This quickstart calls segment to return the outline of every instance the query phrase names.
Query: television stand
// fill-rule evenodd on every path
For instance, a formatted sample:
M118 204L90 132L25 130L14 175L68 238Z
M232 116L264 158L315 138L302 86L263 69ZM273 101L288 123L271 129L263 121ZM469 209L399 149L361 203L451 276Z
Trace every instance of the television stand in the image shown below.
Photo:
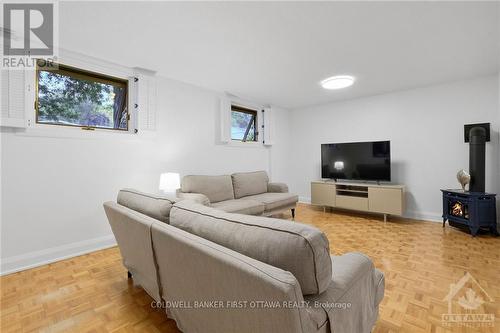
M384 222L387 222L387 215L394 215L401 216L404 212L404 193L405 189L404 185L346 182L322 181L311 181L311 204L326 207L340 208L365 212L379 213L384 215Z

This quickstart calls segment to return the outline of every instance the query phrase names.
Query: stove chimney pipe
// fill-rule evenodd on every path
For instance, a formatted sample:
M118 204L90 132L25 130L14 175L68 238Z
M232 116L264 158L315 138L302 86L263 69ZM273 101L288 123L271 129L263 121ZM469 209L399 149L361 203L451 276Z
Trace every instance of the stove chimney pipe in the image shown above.
M485 192L485 153L486 131L483 127L473 127L469 133L469 143L470 147L469 152L469 170L471 177L469 188L469 192Z

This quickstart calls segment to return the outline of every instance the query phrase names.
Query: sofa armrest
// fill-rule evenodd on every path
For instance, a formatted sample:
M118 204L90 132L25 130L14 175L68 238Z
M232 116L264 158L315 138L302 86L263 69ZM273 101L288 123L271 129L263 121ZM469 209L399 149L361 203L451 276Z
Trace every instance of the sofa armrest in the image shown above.
M268 183L268 189L267 187L268 192L279 193L288 193L288 187L286 184L282 183Z
M199 193L189 193L177 192L177 197L184 200L190 200L195 201L195 202L206 206L210 206L211 205L210 201L206 195Z

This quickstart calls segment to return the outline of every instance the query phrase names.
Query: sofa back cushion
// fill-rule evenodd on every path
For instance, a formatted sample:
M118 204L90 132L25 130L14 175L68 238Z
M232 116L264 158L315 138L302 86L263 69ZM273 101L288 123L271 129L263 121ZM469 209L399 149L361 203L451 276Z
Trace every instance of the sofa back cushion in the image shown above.
M236 199L241 198L247 196L259 194L267 192L269 180L267 172L263 171L255 171L257 172L235 173L231 175L232 180L234 189L234 195Z
M123 189L118 192L117 203L121 205L163 222L169 223L170 209L175 201L174 198L168 198L164 196L150 194L131 189Z
M234 199L233 186L231 179L231 176L227 175L217 176L195 175L189 175L182 178L181 191L187 193L200 193L205 195L209 199L211 203Z
M279 302L281 304L302 304L304 300L300 292L300 285L291 273L269 265L175 227L162 223L153 223L152 228L152 240L164 299L171 303L188 304L194 301L204 304L213 304L223 300L223 307L234 301L242 301L246 302L259 301ZM316 332L316 326L304 307L283 307L270 309L263 307L240 309L232 308L226 311L217 306L197 307L167 307L168 317L174 319L178 327L184 332L285 332L289 333L308 332Z
M179 201L172 207L169 224L250 257L292 273L298 281L304 295L318 294L326 290L332 280L332 272L328 239L321 231L311 226L285 220L228 213L188 201Z

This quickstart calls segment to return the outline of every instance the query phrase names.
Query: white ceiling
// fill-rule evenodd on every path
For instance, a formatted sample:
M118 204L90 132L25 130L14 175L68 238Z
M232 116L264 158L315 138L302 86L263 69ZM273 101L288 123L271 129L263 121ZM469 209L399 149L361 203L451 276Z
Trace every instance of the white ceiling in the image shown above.
M263 103L269 103L289 108L294 108L444 82L498 72L500 55L499 2L297 2L197 2L179 3L167 2L123 2L99 3L60 2L60 45L65 48L98 57L131 67L141 67L155 70L160 75L219 91L225 91ZM325 91L319 85L320 80L335 74L350 74L357 77L356 85L341 91Z

